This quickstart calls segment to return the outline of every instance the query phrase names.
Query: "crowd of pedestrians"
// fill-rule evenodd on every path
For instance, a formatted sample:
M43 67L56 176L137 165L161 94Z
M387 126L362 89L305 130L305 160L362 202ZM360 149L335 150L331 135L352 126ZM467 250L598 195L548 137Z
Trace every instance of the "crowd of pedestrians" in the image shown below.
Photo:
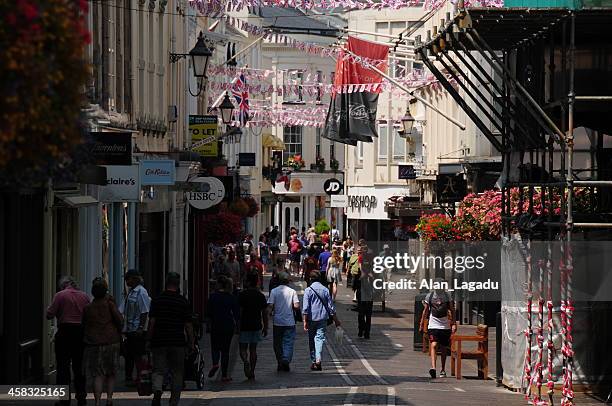
M208 377L213 381L219 373L221 383L231 382L230 363L232 344L237 342L245 376L249 380L255 379L258 345L268 334L270 322L272 326L272 344L279 372L290 372L297 326L300 322L308 336L311 370L322 371L322 355L329 325L342 326L336 314L335 300L339 284L344 280L354 289L360 337L370 338L373 293L371 265L371 251L362 239L356 246L349 237L342 242L334 226L329 232L318 236L310 226L300 234L294 227L288 237L286 256L280 256L280 235L277 227L272 227L253 243L253 235L246 235L242 242L221 247L211 263L213 291L209 296L204 317L207 332L210 336L211 362ZM99 405L105 391L107 405L112 405L114 387L120 367L120 354L125 358L125 382L128 386L142 384L141 371L151 369L150 388L153 406L159 406L164 388L170 388L170 406L178 405L184 383L185 360L199 350L194 329L191 305L180 292L181 276L171 271L166 276L164 291L152 300L138 271L129 269L125 274L126 294L117 303L111 295L105 278L94 278L91 289L92 300L69 276L60 281L60 289L47 311L47 318L57 320L57 333L55 341L57 364L57 383L69 385L73 374L75 396L78 405L86 404L86 382L92 385L95 405ZM299 278L306 282L302 303L290 282ZM266 297L264 286L264 274L271 274Z

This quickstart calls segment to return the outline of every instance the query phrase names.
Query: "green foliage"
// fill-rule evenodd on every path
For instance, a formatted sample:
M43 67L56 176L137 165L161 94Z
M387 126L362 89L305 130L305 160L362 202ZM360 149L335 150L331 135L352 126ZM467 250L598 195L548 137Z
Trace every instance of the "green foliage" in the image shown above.
M315 228L315 232L319 235L323 234L324 233L328 233L331 228L328 222L324 219L321 219L316 222Z

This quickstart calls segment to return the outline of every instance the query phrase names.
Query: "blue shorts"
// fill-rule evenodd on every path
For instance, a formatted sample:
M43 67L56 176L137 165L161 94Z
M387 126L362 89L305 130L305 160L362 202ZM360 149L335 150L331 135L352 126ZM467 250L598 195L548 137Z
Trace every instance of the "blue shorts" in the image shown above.
M254 344L259 342L263 339L262 338L261 330L257 330L253 331L241 331L239 335L239 343L244 344Z

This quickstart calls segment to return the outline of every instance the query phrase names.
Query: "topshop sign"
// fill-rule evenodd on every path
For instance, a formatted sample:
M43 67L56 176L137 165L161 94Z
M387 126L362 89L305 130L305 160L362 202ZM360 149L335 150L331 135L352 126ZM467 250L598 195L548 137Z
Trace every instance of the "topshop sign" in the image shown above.
M347 200L347 207L356 210L360 211L362 209L370 210L377 207L377 200L376 196L372 195L360 196L353 196L349 195Z

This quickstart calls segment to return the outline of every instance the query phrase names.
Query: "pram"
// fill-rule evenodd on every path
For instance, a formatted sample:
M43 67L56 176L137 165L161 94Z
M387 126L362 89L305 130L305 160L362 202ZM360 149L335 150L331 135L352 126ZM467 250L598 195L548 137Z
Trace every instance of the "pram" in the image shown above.
M204 357L200 350L199 343L202 337L203 331L199 315L195 314L192 319L193 329L194 329L195 349L192 353L186 356L184 368L184 381L194 381L198 389L202 389L205 381L206 375L204 361Z

